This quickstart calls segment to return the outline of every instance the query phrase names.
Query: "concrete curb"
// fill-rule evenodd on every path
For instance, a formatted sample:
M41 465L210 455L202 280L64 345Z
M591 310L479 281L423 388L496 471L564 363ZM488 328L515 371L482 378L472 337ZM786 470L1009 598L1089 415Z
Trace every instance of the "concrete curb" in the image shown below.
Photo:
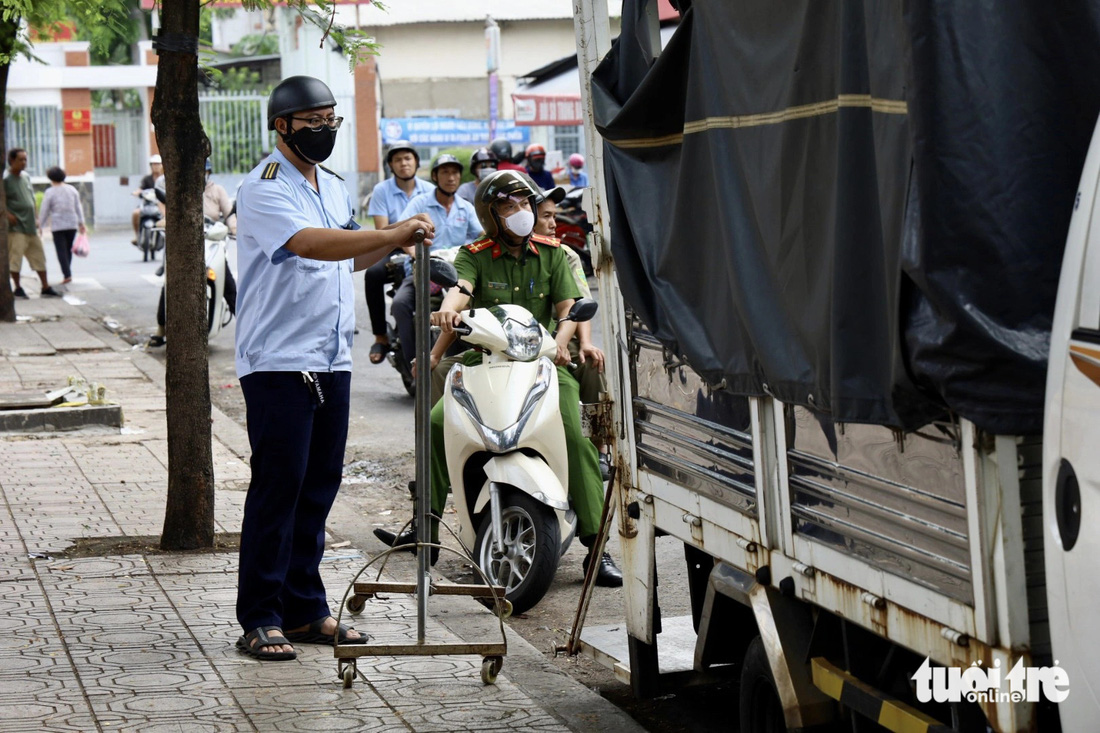
M46 408L30 410L10 410L0 411L0 432L41 432L74 430L90 426L103 426L120 428L123 424L123 413L120 405L93 405L93 406L58 408Z

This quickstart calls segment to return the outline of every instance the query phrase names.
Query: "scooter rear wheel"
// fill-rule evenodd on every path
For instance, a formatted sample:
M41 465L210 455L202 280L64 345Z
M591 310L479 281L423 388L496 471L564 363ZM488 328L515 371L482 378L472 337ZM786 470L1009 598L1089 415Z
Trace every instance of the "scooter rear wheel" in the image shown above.
M505 597L512 605L514 614L522 613L531 608L545 595L555 576L560 555L560 528L555 511L521 491L513 489L502 494L502 521L505 549L503 554L498 552L495 546L491 515L488 507L483 514L476 537L475 554L481 568L492 581L506 589Z

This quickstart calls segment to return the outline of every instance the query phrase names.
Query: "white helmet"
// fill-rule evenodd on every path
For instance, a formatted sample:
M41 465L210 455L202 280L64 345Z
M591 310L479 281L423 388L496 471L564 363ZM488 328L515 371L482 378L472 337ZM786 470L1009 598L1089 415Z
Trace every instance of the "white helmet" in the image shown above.
M155 154L150 157L149 162L150 165L157 164L162 164L162 158L160 154Z

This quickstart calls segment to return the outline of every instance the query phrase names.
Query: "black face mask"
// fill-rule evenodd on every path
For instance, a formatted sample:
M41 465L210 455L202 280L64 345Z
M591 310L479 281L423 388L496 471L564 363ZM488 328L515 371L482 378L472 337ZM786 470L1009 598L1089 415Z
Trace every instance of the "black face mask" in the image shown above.
M543 170L544 164L544 160L540 158L534 158L529 160L530 169L537 172Z
M324 127L316 133L308 127L303 127L289 134L283 134L282 138L296 155L309 163L316 164L323 162L330 156L334 147L337 131Z

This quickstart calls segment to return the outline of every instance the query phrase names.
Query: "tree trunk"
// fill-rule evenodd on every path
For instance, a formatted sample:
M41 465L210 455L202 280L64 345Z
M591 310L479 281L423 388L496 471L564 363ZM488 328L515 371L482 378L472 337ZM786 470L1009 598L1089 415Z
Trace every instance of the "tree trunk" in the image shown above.
M13 293L7 265L8 259L8 227L6 193L0 186L0 263L3 263L4 272L3 281L0 285L0 321L14 322L16 318ZM5 134L6 112L6 88L11 64L0 64L0 155L3 155L3 165L7 167L7 151ZM0 53L6 58L11 58L19 22L18 17L5 20L0 16Z
M199 0L166 0L162 1L158 72L152 118L166 176L166 241L165 256L167 364L168 495L161 547L167 551L214 546L214 486L211 439L211 407L208 372L205 266L202 203L204 164L209 145L199 118L197 41L199 30Z

